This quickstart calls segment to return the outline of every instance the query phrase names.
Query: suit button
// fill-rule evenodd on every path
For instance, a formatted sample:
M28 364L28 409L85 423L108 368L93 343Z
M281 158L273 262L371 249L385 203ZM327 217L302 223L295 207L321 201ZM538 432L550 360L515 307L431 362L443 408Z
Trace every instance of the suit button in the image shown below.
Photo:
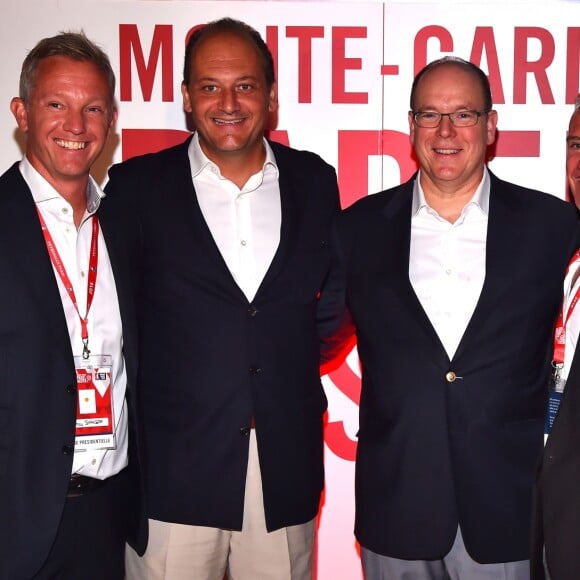
M254 375L257 375L261 373L262 371L262 369L258 367L251 367L249 370L250 373Z
M446 373L445 377L447 381L451 383L455 381L457 377L456 376L455 372L451 371L450 371Z
M70 455L74 453L74 446L68 445L63 445L62 449L62 453L66 455Z
M76 393L77 389L76 385L70 384L66 387L66 392L71 394Z
M256 316L257 312L258 314L258 309L252 303L248 309L248 314L252 317Z
M240 428L240 434L243 436L249 436L251 430L249 426L244 426Z

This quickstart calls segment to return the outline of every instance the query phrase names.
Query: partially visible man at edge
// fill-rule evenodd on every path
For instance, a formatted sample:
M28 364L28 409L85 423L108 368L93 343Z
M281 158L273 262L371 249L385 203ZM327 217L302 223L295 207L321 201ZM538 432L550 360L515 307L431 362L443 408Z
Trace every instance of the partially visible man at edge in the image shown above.
M20 94L9 105L20 130L27 135L25 156L0 177L0 348L0 578L8 580L123 580L125 540L135 540L140 492L133 406L130 395L136 376L136 331L129 263L122 234L126 225L117 215L103 216L103 194L89 170L102 151L118 114L114 104L115 77L106 54L82 34L69 32L41 40L25 57L20 78Z
M238 580L310 580L315 526L323 483L323 416L327 403L319 377L320 339L331 333L340 306L332 289L332 223L340 207L335 170L315 154L286 147L263 138L270 116L277 114L278 102L272 55L257 31L242 22L226 18L202 26L189 38L184 61L183 104L196 132L179 146L113 166L106 190L111 202L130 205L141 229L139 301L140 352L139 407L144 428L149 545L142 559L130 549L127 554L128 577L135 579L220 579L226 574Z
M550 401L545 428L546 442L536 481L534 503L532 545L532 580L578 580L580 576L580 542L578 538L580 527L580 356L575 356L580 329L580 311L576 303L580 296L580 254L576 253L570 263L564 283L564 296L554 335L553 378L551 382ZM580 102L577 98L576 107L570 119L566 143L566 175L572 202L580 208Z

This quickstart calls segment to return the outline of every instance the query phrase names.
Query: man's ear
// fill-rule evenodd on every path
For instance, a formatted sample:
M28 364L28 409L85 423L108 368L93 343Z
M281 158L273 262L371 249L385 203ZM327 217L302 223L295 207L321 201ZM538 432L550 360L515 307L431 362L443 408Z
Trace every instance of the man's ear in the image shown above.
M24 102L22 98L18 97L14 97L11 101L10 106L11 111L15 118L17 123L20 130L25 133L28 131L28 127L27 110Z

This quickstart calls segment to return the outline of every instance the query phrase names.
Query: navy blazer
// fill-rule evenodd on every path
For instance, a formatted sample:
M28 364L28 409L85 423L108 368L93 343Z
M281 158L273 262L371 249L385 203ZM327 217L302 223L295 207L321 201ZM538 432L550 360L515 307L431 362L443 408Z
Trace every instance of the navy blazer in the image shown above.
M15 580L27 580L35 574L47 558L56 535L66 499L73 458L76 411L76 376L72 351L61 299L31 193L15 163L0 179L0 303L3 308L0 323L0 577ZM116 224L103 218L99 219L106 242L115 278L123 326L124 350L127 372L130 421L134 428L134 412L131 395L137 372L136 326L127 258L123 245L117 244ZM135 436L130 436L130 468L138 473ZM137 485L130 501L138 505L139 489Z
M165 521L240 530L242 526L245 484L251 421L255 422L268 530L306 522L316 516L323 484L323 416L327 403L319 377L320 338L328 333L337 292L331 292L332 222L340 207L335 170L314 154L271 143L278 166L282 216L279 247L254 299L250 303L231 275L203 217L193 186L187 141L179 146L133 159L111 168L106 192L112 202L126 205L137 218L141 232L141 246L135 250L140 262L139 305L140 348L139 407L145 437L147 510L149 517Z
M358 349L362 365L362 385L356 477L356 534L362 546L380 554L403 559L441 559L451 548L459 523L467 550L473 559L482 563L503 562L528 559L533 471L541 446L546 405L551 331L560 300L565 267L576 245L577 214L572 206L554 197L507 183L492 175L487 239L485 280L477 306L453 358L449 358L409 281L409 258L413 180L394 188L362 199L346 210L339 225L346 272L347 303L357 329ZM458 378L447 379L451 370Z
M552 580L578 580L580 576L580 553L578 535L580 528L580 348L577 347L559 409L541 459L537 475L534 493L534 508L532 522L532 580L544 580L546 576L544 570L544 554Z

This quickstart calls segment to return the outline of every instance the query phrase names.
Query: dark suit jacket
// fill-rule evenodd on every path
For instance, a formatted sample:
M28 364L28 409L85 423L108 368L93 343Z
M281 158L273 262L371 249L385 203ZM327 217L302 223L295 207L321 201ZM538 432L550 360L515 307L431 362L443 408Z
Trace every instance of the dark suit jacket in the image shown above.
M305 522L316 516L323 484L323 444L322 419L327 403L319 377L319 335L332 317L327 280L331 265L331 225L339 206L335 171L315 155L271 143L278 164L282 217L280 243L272 263L251 304L234 281L203 218L195 193L187 151L189 140L179 146L130 160L112 168L106 191L111 200L127 204L138 218L142 233L139 314L141 344L139 404L145 435L148 516L157 520L240 530L242 525L245 482L251 419L255 420L263 488L266 523L269 530Z
M547 373L551 330L558 307L565 268L575 246L577 218L574 208L555 197L515 186L492 175L486 253L486 274L481 296L455 355L450 360L408 280L413 181L364 199L347 209L339 226L347 275L347 303L357 328L358 350L362 364L362 385L356 479L356 534L362 545L379 554L405 559L434 559L443 557L450 549L459 523L468 552L479 563L518 561L529 557L530 510L534 468L541 446L547 395ZM446 377L450 370L460 377L451 383Z
M548 438L538 471L534 493L534 508L532 522L532 580L544 580L543 550L545 545L545 554L551 580L578 580L580 576L580 377L580 349L576 348L575 355L559 409L551 433Z
M16 164L0 177L0 303L2 307L0 328L0 578L14 580L31 578L44 562L55 538L65 502L72 467L76 410L76 373L61 299L31 193ZM119 225L100 218L115 277L123 325L124 347L129 385L133 385L136 374L136 332L126 254L112 228ZM138 467L134 450L136 437L132 437L130 461L134 469ZM130 421L134 421L129 389ZM138 500L138 487L133 496Z

